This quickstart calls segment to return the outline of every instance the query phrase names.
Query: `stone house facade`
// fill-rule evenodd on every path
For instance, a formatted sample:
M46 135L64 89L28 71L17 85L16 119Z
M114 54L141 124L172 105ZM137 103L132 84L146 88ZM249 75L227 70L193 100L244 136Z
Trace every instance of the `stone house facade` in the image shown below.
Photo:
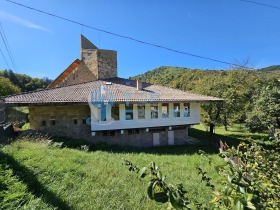
M62 136L68 136L79 139L85 139L91 142L103 142L111 144L115 144L139 146L143 147L180 144L188 143L188 126L200 123L200 103L205 102L222 101L222 99L208 96L204 96L134 80L125 79L117 77L117 52L110 50L103 50L99 49L83 36L81 34L81 59L77 59L69 65L69 67L60 74L47 89L33 92L9 96L5 98L5 102L6 106L29 106L29 117L31 129L46 132L53 135Z

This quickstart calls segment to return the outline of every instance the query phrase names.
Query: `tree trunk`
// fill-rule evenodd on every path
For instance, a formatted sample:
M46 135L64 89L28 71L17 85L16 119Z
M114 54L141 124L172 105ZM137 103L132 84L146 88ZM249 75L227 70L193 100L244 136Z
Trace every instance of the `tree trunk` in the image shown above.
M228 124L227 117L228 116L224 115L224 123L223 121L225 131L229 130L228 129Z
M210 126L210 135L213 135L214 133L214 126L216 126L212 123L211 122L209 128Z
M209 128L210 128L209 133L209 140L211 144L214 144L214 126L216 126L212 123L210 123Z

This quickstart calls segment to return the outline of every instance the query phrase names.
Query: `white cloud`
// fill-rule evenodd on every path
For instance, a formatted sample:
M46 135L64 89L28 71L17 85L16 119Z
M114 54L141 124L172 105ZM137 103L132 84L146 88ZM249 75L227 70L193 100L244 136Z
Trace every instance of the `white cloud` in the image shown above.
M2 11L0 11L0 18L5 19L5 20L19 24L29 28L50 32L49 30L44 27L31 22L27 20L16 16Z

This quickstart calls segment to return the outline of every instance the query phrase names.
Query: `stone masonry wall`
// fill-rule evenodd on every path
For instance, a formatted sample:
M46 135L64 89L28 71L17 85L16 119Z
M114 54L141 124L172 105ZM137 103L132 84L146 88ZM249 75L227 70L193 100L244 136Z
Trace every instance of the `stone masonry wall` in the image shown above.
M58 86L58 87L70 85L77 84L90 81L97 80L97 77L95 76L84 62L82 62L76 69L65 78L64 82L59 83Z
M168 128L150 129L150 131L146 133L146 129L132 129L133 131L137 130L137 132L129 132L129 130L124 130L122 135L120 130L110 131L96 131L95 136L91 136L91 129L90 125L85 124L85 120L90 117L90 109L88 105L73 106L67 105L69 106L33 106L29 107L30 121L30 128L33 130L38 130L52 135L61 136L68 136L74 138L81 139L85 139L93 143L101 143L101 142L110 144L127 145L142 147L149 147L153 146L153 133L159 133L159 146L168 145ZM179 145L186 144L188 139L188 128L183 128L181 129L174 129L174 144Z
M97 80L98 78L98 50L96 50L92 51L92 54L85 59L84 58L83 62L85 65L94 76Z
M107 136L105 131L96 132L95 136L93 136L90 140L90 142L95 143L99 143L101 142L109 144L128 145L140 147L152 147L153 145L153 133L159 133L159 146L164 146L168 145L168 128L163 129L165 130L159 131L152 131L146 132L146 129L139 129L139 134L129 134L128 130L124 130L124 134L121 134L120 130L114 131L114 135L112 136L108 135ZM182 145L187 143L188 139L188 129L182 129L178 130L174 130L174 144L177 145Z
M88 139L90 138L91 130L90 125L84 124L85 122L84 120L90 118L90 109L88 105L82 106L34 106L29 107L30 119L30 128L33 130L37 130L42 131L48 133L52 135L65 136L69 136L75 138L79 138Z
M67 76L62 82L58 84L58 87L82 83L84 82L93 81L99 79L104 79L108 78L117 77L117 53L116 51L108 50L98 50L100 49L91 51L92 54L82 61L80 65Z
M104 79L108 78L117 77L117 53L116 51L108 50L99 50L97 51L98 67L98 79Z
M117 53L116 51L108 50L102 50L98 49L91 52L93 53L85 59L84 62L86 66L92 73L95 77L97 79L103 79L115 77L117 76Z

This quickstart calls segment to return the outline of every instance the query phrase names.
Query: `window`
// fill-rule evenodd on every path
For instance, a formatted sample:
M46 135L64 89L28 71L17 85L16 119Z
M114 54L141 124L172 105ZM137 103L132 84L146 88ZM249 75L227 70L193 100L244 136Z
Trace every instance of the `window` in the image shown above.
M76 126L78 124L78 120L76 119L73 120L73 121Z
M111 118L115 120L119 120L120 119L119 114L119 105L118 104L114 104L111 110Z
M184 103L184 117L190 117L190 103Z
M139 105L138 106L138 119L145 119L145 104L141 104Z
M150 128L150 131L154 133L165 132L166 130L166 128L164 127L154 127Z
M42 126L46 126L46 121L44 119L42 122Z
M174 103L174 117L180 117L180 103Z
M152 104L151 107L151 119L157 119L158 117L158 105L156 104Z
M126 120L133 120L133 104L129 104L128 106L126 105L125 107L126 111L125 109Z
M186 129L186 126L182 125L180 126L172 126L172 130L182 130Z
M129 135L135 134L139 134L139 129L129 129L128 132Z
M100 118L101 116L100 121L106 121L106 113L107 113L106 109L106 105L101 104L103 105L101 105L100 114Z
M169 104L167 103L163 103L162 106L162 118L169 118Z
M115 136L115 131L103 131L103 136Z
M73 80L75 80L75 73L73 73Z
M86 124L86 119L83 119L82 122L84 124Z
M56 122L55 119L51 119L50 121L50 125L53 126L57 123Z

